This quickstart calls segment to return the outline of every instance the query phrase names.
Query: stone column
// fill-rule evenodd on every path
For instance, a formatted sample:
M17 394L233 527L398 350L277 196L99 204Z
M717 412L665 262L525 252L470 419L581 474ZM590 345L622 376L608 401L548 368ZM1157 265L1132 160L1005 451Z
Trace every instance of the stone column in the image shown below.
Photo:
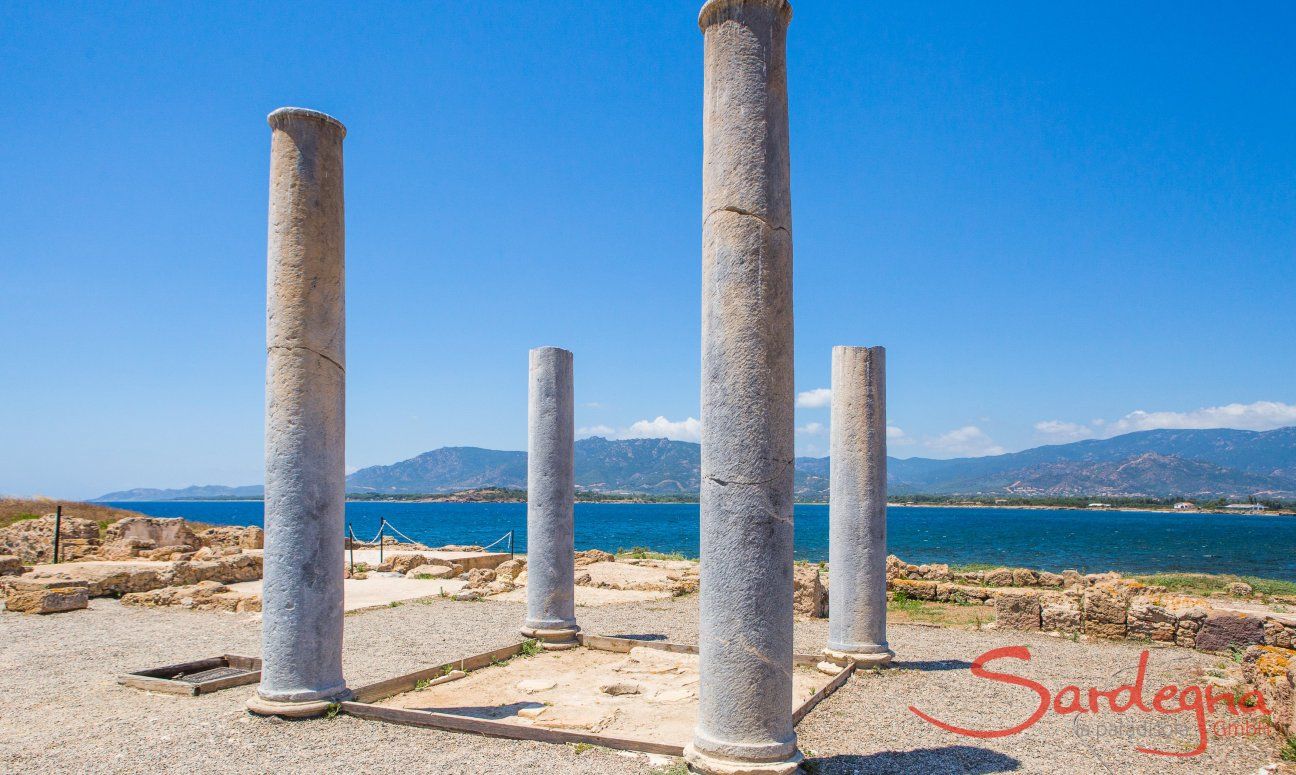
M538 639L545 649L567 649L577 645L574 594L574 446L573 353L553 346L530 350L529 361L527 536L527 615L522 630L524 636Z
M792 263L785 38L792 8L785 0L710 0L702 7L699 22L704 35L704 82L702 388L700 666L700 700L694 739L684 752L690 767L702 773L791 773L801 759L792 722L794 373L793 356Z
M885 353L884 347L837 347L832 350L830 457L830 518L829 569L831 583L829 637L825 654L828 662L842 666L853 660L866 667L887 664L894 656L886 641L886 503L887 499Z
M343 125L329 115L300 108L281 108L268 116L272 129L268 247L265 512L262 680L248 707L255 713L293 716L323 714L329 703L349 696L342 673L345 375Z

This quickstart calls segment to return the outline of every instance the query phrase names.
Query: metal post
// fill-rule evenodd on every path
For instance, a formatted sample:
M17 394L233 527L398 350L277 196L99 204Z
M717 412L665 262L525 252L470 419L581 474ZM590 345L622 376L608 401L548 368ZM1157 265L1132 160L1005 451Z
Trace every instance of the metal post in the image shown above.
M53 564L59 564L62 506L57 504L56 508L54 532L53 537Z
M348 522L347 528L350 535L348 542L349 554L349 564L351 572L354 573L354 545L356 541L354 530Z
M384 533L386 525L385 517L380 517L380 528L378 536L379 560L379 564L383 564L383 555Z

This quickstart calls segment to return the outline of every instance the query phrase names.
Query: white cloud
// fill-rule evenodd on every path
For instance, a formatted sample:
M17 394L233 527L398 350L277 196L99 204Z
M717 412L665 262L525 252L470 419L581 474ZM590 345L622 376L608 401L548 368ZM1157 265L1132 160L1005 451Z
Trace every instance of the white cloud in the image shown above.
M1132 432L1160 429L1203 429L1226 428L1263 431L1296 424L1296 405L1270 401L1259 401L1249 404L1236 403L1214 407L1205 407L1185 412L1136 410L1117 420L1109 422L1099 419L1092 420L1088 426L1059 420L1040 421L1033 425L1037 433L1047 441L1066 442L1099 436L1110 437Z
M896 426L887 425L887 436L888 444L902 446L909 445L915 443L913 439L907 435L905 431Z
M576 434L577 438L584 438L593 436L612 437L616 434L615 429L607 425L600 424L598 425L583 427L577 429Z
M670 421L662 415L652 420L640 420L635 422L618 434L618 438L665 438L684 441L700 441L701 421L692 417L679 421Z
M1190 429L1227 428L1262 431L1296 424L1296 405L1270 401L1259 401L1249 404L1234 403L1222 406L1206 407L1187 412L1175 412L1163 411L1149 412L1141 410L1135 411L1107 425L1106 434L1111 435L1154 429Z
M816 435L821 434L824 430L824 424L817 422L810 422L802 426L796 428L797 432L805 434Z
M795 404L797 408L818 408L829 407L831 400L831 388L817 388L799 393L798 392Z
M974 457L979 456L996 455L1004 453L1004 448L994 443L990 437L976 426L970 425L950 431L934 440L927 442L927 446L939 451L954 455L970 456Z
M1051 442L1069 442L1088 438L1094 436L1094 431L1085 425L1058 420L1039 421L1033 426L1037 433L1043 440Z

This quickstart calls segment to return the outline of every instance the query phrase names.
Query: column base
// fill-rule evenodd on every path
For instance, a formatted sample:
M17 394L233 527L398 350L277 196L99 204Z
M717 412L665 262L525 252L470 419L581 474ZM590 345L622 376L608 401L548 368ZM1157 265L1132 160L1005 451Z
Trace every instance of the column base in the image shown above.
M841 651L825 648L823 652L825 662L820 664L820 669L826 672L832 672L824 669L825 663L837 666L839 668L836 672L853 662L860 668L883 667L890 663L894 657L894 652L888 648L881 651L869 652L855 652Z
M266 699L255 693L246 703L247 710L255 715L266 716L275 716L287 718L308 718L322 716L326 714L330 705L351 699L352 695L349 689L332 698L306 701L278 701Z
M791 759L777 762L744 762L719 758L698 752L691 743L684 748L684 759L690 771L704 775L792 775L798 771L804 758L799 750L794 750Z
M524 637L537 640L542 648L546 650L565 650L574 648L578 646L577 634L580 628L562 629L539 629L523 627L520 631Z

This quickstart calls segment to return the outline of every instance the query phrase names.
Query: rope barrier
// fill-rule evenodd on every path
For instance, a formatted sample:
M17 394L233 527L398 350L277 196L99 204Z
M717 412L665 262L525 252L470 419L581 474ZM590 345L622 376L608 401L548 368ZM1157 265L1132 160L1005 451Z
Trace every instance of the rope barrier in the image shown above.
M421 542L416 541L397 529L393 524L387 521L387 527L389 527L393 533L403 538L408 542L414 544L420 544Z
M373 544L377 544L385 529L413 544L419 544L422 542L417 541L401 531L393 525L390 521L385 521L383 529L382 527L372 540L362 543ZM486 551L510 538L513 531L509 531L494 542L484 547L482 551ZM352 539L354 543L354 534L352 531Z
M504 534L501 538L494 542L484 547L483 546L483 551L488 550L507 539L510 535L511 531L508 533Z

